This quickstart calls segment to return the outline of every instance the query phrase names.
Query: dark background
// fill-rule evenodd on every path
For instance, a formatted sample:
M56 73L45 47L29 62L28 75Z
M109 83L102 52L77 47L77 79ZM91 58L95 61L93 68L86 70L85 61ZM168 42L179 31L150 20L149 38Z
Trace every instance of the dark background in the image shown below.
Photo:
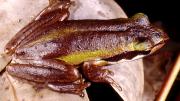
M122 8L129 17L130 17L137 13L141 12L147 14L149 18L152 23L160 24L168 34L170 37L171 41L175 42L176 44L180 44L180 39L179 35L180 30L180 26L178 26L180 17L179 15L180 11L180 3L177 1L179 0L115 0ZM121 101L121 100L118 95L111 87L107 85L97 84L95 83L89 88L87 90L91 101ZM180 101L180 89L177 87L180 86L180 80L176 80L170 92L166 101ZM179 51L180 49L176 49Z

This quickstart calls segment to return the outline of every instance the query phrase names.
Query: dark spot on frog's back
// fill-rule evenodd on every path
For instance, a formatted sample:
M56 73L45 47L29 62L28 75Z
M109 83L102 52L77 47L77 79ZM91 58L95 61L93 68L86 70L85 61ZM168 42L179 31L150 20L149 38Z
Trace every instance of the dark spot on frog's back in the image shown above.
M44 46L45 48L49 46L45 43Z

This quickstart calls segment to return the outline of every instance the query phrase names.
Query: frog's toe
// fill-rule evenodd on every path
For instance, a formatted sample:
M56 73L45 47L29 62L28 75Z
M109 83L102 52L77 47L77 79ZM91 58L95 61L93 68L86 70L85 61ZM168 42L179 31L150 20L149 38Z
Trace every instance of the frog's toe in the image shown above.
M60 83L62 84L58 83L50 83L47 85L49 89L50 88L52 90L62 93L69 93L76 94L82 97L84 97L84 92L83 92L86 88L90 86L90 83L88 82L81 82L79 83L76 82L72 83Z

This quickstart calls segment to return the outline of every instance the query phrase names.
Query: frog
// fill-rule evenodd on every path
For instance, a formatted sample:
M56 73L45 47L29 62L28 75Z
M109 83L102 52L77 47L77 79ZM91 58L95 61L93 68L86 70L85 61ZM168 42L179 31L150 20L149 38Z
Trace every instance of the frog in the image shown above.
M162 47L166 42L169 38L165 32L150 23L148 18L145 14L141 13L136 14L130 18L120 18L105 20L94 19L74 20L68 20L70 14L69 9L72 3L70 0L50 0L50 4L35 17L32 22L27 25L22 29L6 44L5 49L5 53L12 58L11 62L6 66L7 73L14 77L29 81L38 84L42 84L48 89L62 93L69 93L84 96L83 92L86 88L90 86L92 81L93 82L111 84L121 88L111 77L114 73L106 67L114 64L123 59L132 60L141 55L146 56L153 53ZM114 59L115 57L119 60Z

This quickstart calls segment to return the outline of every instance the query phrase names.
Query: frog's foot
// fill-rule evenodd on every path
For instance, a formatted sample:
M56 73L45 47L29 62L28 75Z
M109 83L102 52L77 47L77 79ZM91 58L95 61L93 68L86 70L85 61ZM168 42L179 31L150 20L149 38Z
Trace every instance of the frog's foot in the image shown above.
M84 80L78 80L78 81L71 83L50 83L47 85L49 89L50 88L52 90L63 93L69 93L76 94L82 97L84 97L84 93L83 90L84 90L91 85L90 84L89 82L84 82Z
M90 81L95 82L107 83L117 87L121 92L122 90L122 89L120 85L115 82L112 78L112 77L114 74L110 69L109 70L107 65L109 65L109 63L105 61L101 60L98 61L94 61L84 62L83 67L82 67L84 75L90 80Z

